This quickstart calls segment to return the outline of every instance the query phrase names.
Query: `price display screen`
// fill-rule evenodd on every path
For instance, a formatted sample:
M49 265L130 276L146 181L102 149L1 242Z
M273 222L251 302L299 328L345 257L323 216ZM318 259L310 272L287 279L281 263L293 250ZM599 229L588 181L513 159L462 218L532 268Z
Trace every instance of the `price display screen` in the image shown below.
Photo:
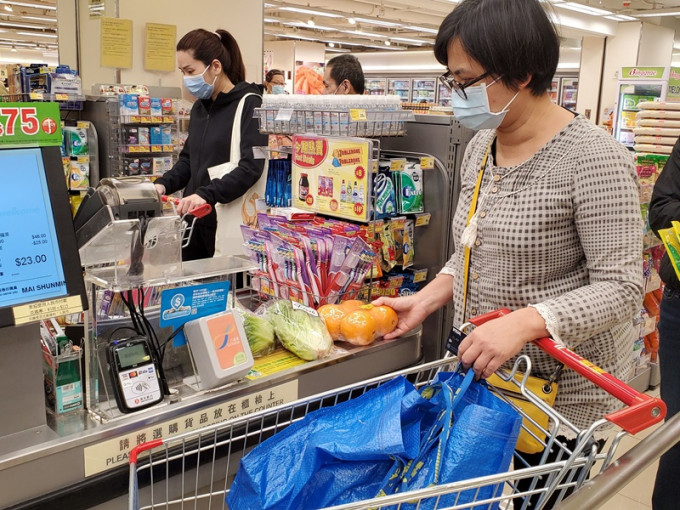
M67 296L67 290L53 214L41 152L39 148L0 150L0 307L13 306L34 301Z

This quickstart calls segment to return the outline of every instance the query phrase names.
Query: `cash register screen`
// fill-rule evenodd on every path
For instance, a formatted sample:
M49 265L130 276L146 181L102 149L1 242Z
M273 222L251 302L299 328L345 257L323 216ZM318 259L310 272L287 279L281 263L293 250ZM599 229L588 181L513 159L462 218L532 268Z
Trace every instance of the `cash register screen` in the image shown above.
M68 200L64 175L58 148L48 148L0 149L0 246L0 327L13 323L12 307L38 301L43 301L76 294L84 297L84 287Z

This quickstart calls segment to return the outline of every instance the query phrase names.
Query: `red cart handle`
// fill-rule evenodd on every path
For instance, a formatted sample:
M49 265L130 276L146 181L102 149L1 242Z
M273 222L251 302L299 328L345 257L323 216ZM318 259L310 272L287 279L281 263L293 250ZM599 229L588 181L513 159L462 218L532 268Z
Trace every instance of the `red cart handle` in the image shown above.
M188 214L195 216L197 218L201 218L208 215L212 212L212 206L207 203L188 211ZM162 202L170 202L175 204L175 205L179 204L180 200L176 198L165 195L162 195L161 198Z
M606 419L632 434L636 433L662 421L666 414L666 405L662 400L637 391L601 368L586 360L571 350L549 338L542 338L532 341L535 345L556 359L577 372L624 403L627 407L605 416ZM509 309L500 309L469 319L470 323L476 326L511 313Z

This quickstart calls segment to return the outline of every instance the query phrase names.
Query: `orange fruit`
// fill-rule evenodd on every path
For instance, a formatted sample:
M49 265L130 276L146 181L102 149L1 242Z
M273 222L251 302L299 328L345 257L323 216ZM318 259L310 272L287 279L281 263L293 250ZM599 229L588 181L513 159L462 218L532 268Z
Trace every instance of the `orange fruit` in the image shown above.
M329 332L333 340L341 340L341 336L340 327L341 321L347 313L341 306L333 304L328 304L320 307L317 311L319 315L324 321Z
M356 310L365 305L365 303L359 300L348 300L346 301L342 301L340 304L341 307L348 312Z
M368 310L371 316L375 320L377 331L377 336L381 337L395 330L398 323L398 315L391 307L384 305L380 306L366 305L371 307Z
M371 343L377 338L376 333L376 325L374 320L371 315L367 310L357 309L347 314L341 322L340 328L341 334L344 340L354 345L367 345Z

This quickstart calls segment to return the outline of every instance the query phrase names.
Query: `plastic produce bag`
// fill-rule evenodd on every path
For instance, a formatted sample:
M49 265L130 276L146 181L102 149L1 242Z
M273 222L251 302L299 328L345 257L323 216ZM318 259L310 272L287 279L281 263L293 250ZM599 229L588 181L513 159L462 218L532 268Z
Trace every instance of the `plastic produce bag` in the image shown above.
M508 471L522 418L511 407L490 393L483 383L472 382L472 371L465 377L459 374L440 374L434 384L424 388L421 395L404 377L399 377L353 400L314 412L258 446L241 460L240 468L227 498L228 507L272 510L313 509L373 498L377 496ZM458 502L478 499L503 491L502 484L461 493ZM437 498L423 501L418 508L433 508ZM444 506L444 498L455 499L458 495L440 497L439 505Z
M323 321L314 310L298 305L287 300L275 300L265 305L265 316L272 324L277 337L285 348L303 359L308 361L320 359L329 355L333 346L333 341Z

